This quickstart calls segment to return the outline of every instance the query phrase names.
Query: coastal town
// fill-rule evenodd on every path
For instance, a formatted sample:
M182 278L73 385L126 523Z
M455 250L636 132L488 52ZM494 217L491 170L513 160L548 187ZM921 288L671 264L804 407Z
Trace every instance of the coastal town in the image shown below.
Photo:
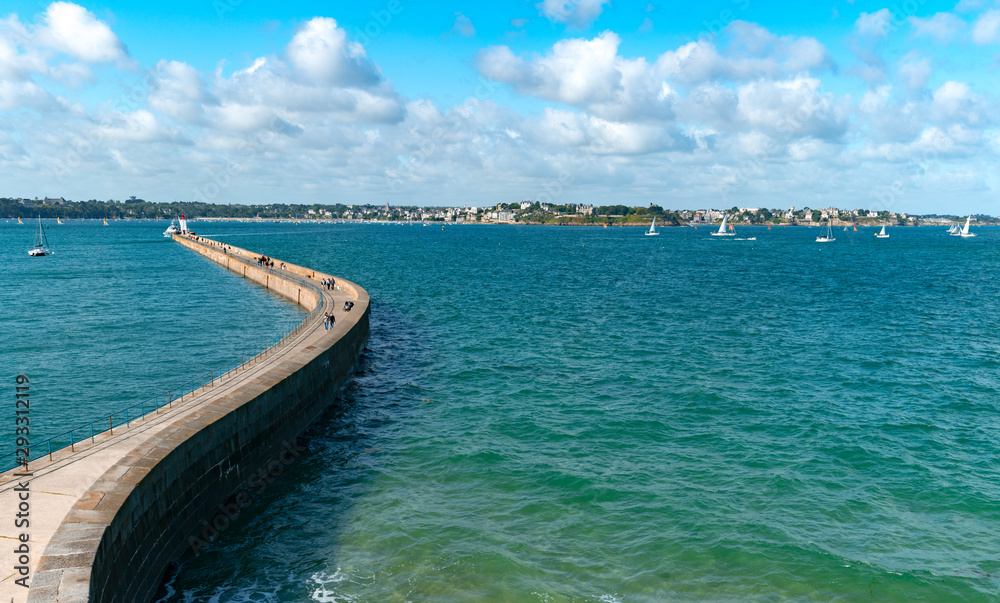
M152 202L132 196L124 200L76 201L60 198L0 198L0 217L8 219L22 218L135 220L140 219L173 219L184 213L191 219L291 220L300 221L370 221L517 224L648 226L654 218L660 226L692 226L718 224L726 216L729 223L737 224L782 226L847 225L872 225L886 223L893 226L950 225L967 219L964 215L919 215L876 208L802 207L775 208L741 207L673 210L654 204L644 207L621 205L564 204L558 205L528 200L456 207L395 206L390 204L291 204L277 203L262 205L218 204L191 202ZM970 221L982 225L1000 223L1000 217L973 214Z

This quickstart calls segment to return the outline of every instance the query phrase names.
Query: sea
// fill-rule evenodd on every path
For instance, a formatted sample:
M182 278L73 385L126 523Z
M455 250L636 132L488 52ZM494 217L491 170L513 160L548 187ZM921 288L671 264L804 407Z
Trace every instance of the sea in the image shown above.
M834 232L836 242L818 243L819 228L736 227L735 237L712 237L710 228L666 228L651 238L641 228L489 225L254 223L193 221L197 233L352 280L372 295L371 334L354 376L307 435L307 452L270 485L211 545L172 564L155 599L162 602L537 601L649 602L660 601L997 601L1000 593L1000 228L973 227L976 238L949 237L944 227L888 228L889 239L875 239L873 228ZM18 371L32 376L32 423L53 434L197 377L268 342L302 318L302 311L162 237L166 222L44 222L55 256L29 259L34 227L0 222L0 252L4 254L1 364L10 400Z

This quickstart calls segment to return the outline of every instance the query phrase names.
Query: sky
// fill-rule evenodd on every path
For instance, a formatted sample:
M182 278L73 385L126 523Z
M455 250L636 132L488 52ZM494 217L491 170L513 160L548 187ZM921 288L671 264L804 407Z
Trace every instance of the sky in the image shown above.
M1000 102L1000 0L864 0L785 4L760 0L704 0L700 2L632 2L609 0L517 0L483 3L413 0L342 2L219 0L57 2L6 0L0 6L0 196L201 201L220 203L358 203L481 207L520 200L697 209L738 207L841 207L916 213L1000 213Z

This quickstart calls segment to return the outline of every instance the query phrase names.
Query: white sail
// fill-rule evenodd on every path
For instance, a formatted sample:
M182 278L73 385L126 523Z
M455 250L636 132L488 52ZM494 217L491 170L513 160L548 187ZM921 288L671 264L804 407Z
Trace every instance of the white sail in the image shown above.
M717 232L712 232L711 235L714 236L735 236L736 233L727 231L727 215L725 212L723 215L723 220Z
M43 257L52 253L49 247L46 236L45 236L39 216L38 221L38 231L37 242L33 249L29 250L28 255L35 257Z
M659 234L656 230L656 218L654 217L651 225L647 232L644 234L647 236L658 236Z
M833 237L832 230L832 218L828 219L827 228L826 234L820 236L816 238L816 242L831 242L837 240Z
M966 224L960 233L960 236L964 238L969 238L977 236L976 234L969 231L971 219L971 213L967 218Z

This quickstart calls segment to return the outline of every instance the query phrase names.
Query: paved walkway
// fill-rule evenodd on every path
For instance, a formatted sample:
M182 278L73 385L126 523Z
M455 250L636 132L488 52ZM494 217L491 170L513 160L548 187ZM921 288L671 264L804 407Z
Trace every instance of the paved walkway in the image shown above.
M44 552L51 555L58 552L46 551L46 546L71 509L86 510L100 509L101 498L92 494L88 500L80 498L112 467L126 455L140 450L145 454L144 443L170 425L247 385L264 382L273 383L287 372L287 364L298 350L325 349L327 340L339 338L354 323L342 311L343 302L354 298L347 292L323 289L324 306L333 309L338 320L336 326L327 332L324 327L321 313L296 335L264 356L248 361L247 366L216 380L214 384L174 401L172 409L164 409L132 422L130 427L114 427L114 436L107 432L97 435L93 444L88 440L75 444L75 453L68 448L53 452L51 462L47 458L30 462L31 477L20 478L13 475L21 469L0 473L0 603L25 603L29 590L15 583L23 575L15 568L21 564L16 549L21 546L20 535L27 534L29 583L37 587L46 586L33 582L38 562ZM14 526L22 494L15 489L28 480L29 526L22 528ZM86 585L88 576L80 576L80 585ZM315 279L330 278L327 274L317 273ZM58 593L77 597L81 593ZM268 372L276 373L269 382ZM101 533L95 533L92 538L99 539Z

